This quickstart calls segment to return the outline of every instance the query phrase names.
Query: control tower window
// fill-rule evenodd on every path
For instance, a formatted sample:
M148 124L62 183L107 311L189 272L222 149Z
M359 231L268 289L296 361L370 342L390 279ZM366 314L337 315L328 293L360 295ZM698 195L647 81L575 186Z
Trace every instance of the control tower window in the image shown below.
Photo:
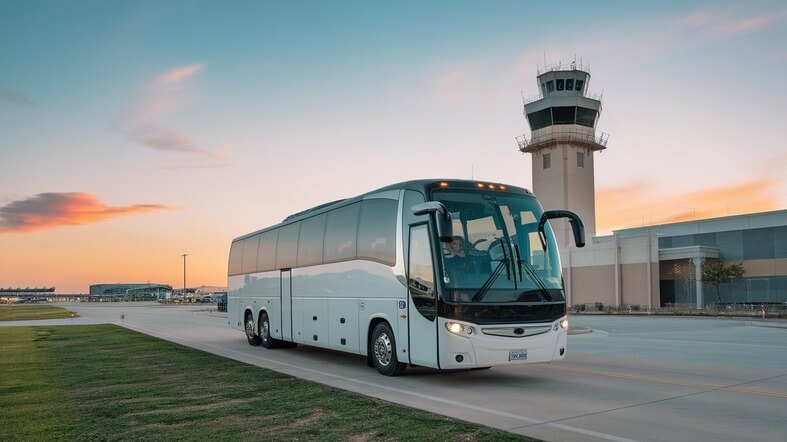
M551 167L551 154L547 153L543 155L543 169L547 169Z
M552 125L552 120L551 109L547 108L540 111L533 112L528 114L527 116L531 129L531 130L535 130L550 126Z
M566 82L566 90L570 91L573 90L574 86L574 79L567 79Z
M565 86L564 81L563 79L557 79L556 81L556 85L557 91L563 91Z
M595 122L597 114L597 110L581 107L577 107L576 116L576 124L583 126L590 127L594 127Z
M581 152L577 152L577 166L581 168L584 168L584 154Z
M585 81L577 79L575 83L575 89L578 91L582 91L584 83L584 82Z
M574 124L575 120L576 106L557 106L552 108L552 115L554 124Z
M547 92L550 93L554 91L554 84L552 80L546 82Z

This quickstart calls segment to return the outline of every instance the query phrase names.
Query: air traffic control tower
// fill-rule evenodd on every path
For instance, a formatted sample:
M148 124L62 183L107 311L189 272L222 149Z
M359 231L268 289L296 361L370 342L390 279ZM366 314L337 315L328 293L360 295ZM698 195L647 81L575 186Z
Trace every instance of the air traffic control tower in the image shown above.
M608 134L596 135L596 125L602 108L601 97L587 93L590 78L589 69L574 62L567 66L555 65L538 69L537 82L540 92L538 96L524 100L524 112L531 130L530 136L524 135L517 138L519 150L532 155L532 190L539 199L545 210L564 209L577 213L583 221L588 240L596 234L594 184L594 153L606 148ZM558 245L561 249L573 244L573 237L568 222L561 220L551 221Z

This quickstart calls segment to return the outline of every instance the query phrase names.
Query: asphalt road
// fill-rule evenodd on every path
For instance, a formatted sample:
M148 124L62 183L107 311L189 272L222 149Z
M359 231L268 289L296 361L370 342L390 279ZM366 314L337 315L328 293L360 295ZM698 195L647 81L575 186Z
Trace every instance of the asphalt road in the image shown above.
M569 336L568 358L561 363L498 367L483 371L439 372L423 368L408 369L403 377L386 378L367 366L363 357L302 346L295 349L268 350L247 345L243 333L229 328L223 315L210 310L211 306L163 306L147 304L84 304L64 305L82 315L81 319L40 321L47 324L116 323L141 332L259 366L386 400L546 440L565 441L583 440L698 441L787 440L787 328L756 327L747 321L722 319L633 317L571 317L571 323L593 327L594 333Z

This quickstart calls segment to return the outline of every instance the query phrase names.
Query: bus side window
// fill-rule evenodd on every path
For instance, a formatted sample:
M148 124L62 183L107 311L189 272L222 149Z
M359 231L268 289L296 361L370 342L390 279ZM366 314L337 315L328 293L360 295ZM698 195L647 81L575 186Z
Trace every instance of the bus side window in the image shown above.
M243 248L241 264L241 273L246 274L257 272L257 257L260 235L256 235L243 240Z
M243 247L243 240L232 242L229 256L228 275L236 275L241 273L241 263Z
M358 202L332 211L328 213L325 230L324 241L324 262L327 263L344 261L356 258L356 243L358 220L360 205Z
M396 259L396 224L398 205L397 200L383 199L370 199L362 202L358 233L358 258L363 258L381 262L387 265L394 266Z

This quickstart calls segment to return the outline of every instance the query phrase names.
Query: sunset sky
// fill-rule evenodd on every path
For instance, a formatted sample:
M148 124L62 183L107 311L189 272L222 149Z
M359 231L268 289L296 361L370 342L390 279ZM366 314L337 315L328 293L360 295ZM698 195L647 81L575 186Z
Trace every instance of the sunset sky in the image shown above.
M610 133L608 149L595 157L598 233L626 227L787 208L787 5L782 1L732 2L601 2L449 1L412 2L242 1L40 1L0 0L0 287L56 286L58 293L85 293L91 283L150 281L182 286L182 253L188 253L188 285L224 285L231 238L274 223L305 208L408 179L434 177L484 179L531 187L530 158L519 153L514 137L530 131L522 111L522 98L536 94L536 66L577 59L591 66L590 92L603 93L603 110L597 130Z

